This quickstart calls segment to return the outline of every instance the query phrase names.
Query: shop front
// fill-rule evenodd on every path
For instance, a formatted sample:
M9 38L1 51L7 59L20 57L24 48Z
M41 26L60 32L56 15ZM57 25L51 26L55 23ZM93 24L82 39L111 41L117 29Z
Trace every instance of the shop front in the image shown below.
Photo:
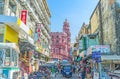
M1 52L0 59L1 59L0 62L0 79L4 79L2 78L7 79L18 79L20 76L20 69L18 64L19 62L18 63L19 58L19 54L20 52L18 46L14 43L0 43L0 54Z
M32 62L31 64L34 52L34 47L35 49L34 45L33 45L30 43L26 41L27 42L21 41L19 39L20 53L21 51L20 56L20 64L21 62L20 67L22 72L22 76L23 74L24 76L29 74L33 72L34 70L32 68Z
M9 26L11 25L1 24L0 25L1 29L0 27L0 42L6 42L4 43L9 42L13 42L18 44L18 32L17 32L13 29ZM13 37L14 35L14 39Z

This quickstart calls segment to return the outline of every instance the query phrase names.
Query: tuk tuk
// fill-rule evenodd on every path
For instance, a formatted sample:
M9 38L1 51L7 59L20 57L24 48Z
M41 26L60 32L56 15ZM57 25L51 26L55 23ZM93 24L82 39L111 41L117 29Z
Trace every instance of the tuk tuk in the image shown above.
M72 77L72 66L70 65L63 65L61 70L61 74L65 77Z

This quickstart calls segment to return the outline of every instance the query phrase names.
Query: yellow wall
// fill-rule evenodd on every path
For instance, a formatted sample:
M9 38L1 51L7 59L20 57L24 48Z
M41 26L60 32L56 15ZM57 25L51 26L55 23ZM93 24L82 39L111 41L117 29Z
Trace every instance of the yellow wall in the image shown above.
M98 28L100 23L99 16L99 11L98 7L97 7L92 16L90 20L91 24L91 32L92 34L95 33Z
M7 25L6 24L6 29L4 38L4 42L6 42L6 40L11 41L9 42L13 42L18 44L18 33L11 28Z

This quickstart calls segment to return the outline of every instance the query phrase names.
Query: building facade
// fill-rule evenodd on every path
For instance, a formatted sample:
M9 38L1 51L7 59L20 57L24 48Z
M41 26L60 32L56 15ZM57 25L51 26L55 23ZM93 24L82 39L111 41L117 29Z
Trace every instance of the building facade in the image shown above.
M50 34L49 36L50 30L49 26L50 22L50 16L51 18L50 12L48 8L46 0L26 0L0 0L0 42L8 43L9 42L13 42L19 45L20 53L20 58L19 64L21 72L22 70L22 75L26 75L25 76L37 70L38 70L39 64L39 62L41 59L46 60L48 59L50 52Z
M101 45L105 44L106 45L110 45L111 51L114 53L116 53L120 52L119 47L120 49L119 42L119 22L120 24L119 17L119 8L120 10L119 4L120 6L120 1L118 0L100 0L93 13L90 19L91 29L92 33L99 33L99 41ZM94 20L95 19L97 20Z
M51 59L54 59L52 60L56 59L59 60L57 59L61 60L65 59L69 59L70 55L70 35L71 37L70 31L70 27L68 22L67 21L66 19L63 26L63 32L51 32L50 36L51 35L52 42L51 47Z

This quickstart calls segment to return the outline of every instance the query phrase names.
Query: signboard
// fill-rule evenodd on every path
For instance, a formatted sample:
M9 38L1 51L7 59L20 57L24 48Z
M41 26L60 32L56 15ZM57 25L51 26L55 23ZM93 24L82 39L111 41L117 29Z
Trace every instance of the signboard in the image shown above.
M25 33L29 34L30 29L22 22L21 21L20 28L20 29L24 31ZM23 32L22 31L22 33L23 33Z
M92 54L92 58L101 58L101 53L99 52L93 52Z
M93 53L91 52L95 52L106 53L110 53L110 46L108 45L96 45L89 47L87 50L87 55L89 55Z
M37 35L38 37L37 42L40 42L41 32L41 27L42 23L37 23L36 26L37 26L36 29Z
M95 60L97 62L101 62L101 53L99 52L93 52L92 55L93 60Z
M26 10L22 10L21 13L21 20L22 20L25 25L27 21L27 17L28 11Z

